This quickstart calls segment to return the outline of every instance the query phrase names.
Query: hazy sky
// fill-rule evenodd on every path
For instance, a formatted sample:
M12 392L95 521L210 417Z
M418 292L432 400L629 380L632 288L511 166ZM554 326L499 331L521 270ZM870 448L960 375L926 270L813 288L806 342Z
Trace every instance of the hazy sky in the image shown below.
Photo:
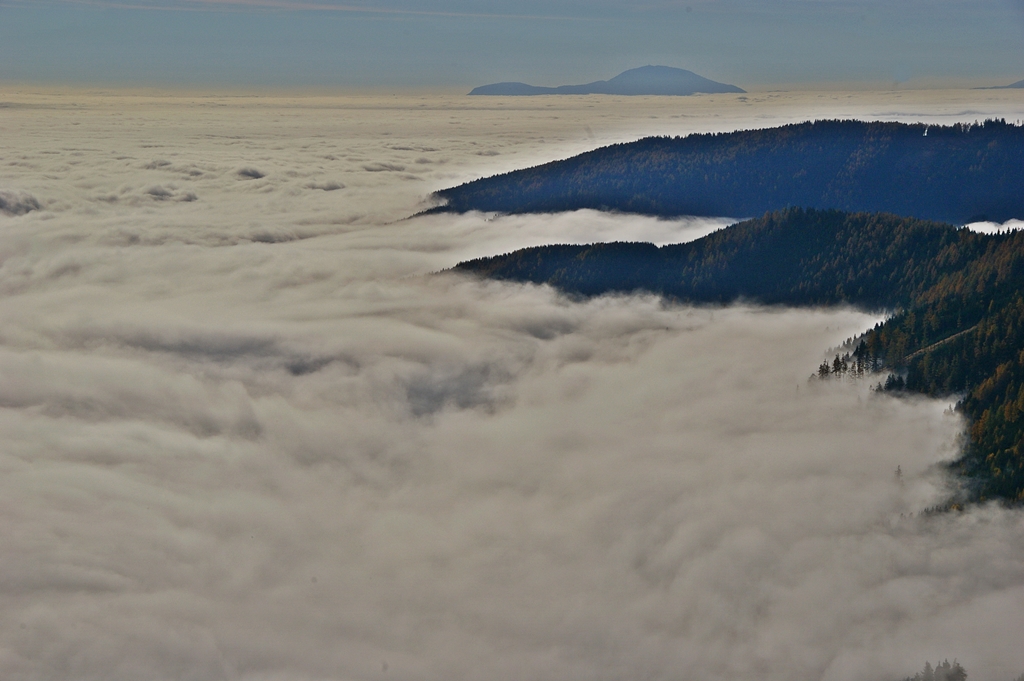
M932 85L939 81L977 79L980 84L1008 83L1024 78L1024 5L1018 0L547 0L220 0L0 0L0 80L126 84L267 85L349 87L470 86L503 80L520 80L538 84L560 84L605 79L625 69L651 63L688 68L708 77L749 88L782 83L857 81L899 86Z

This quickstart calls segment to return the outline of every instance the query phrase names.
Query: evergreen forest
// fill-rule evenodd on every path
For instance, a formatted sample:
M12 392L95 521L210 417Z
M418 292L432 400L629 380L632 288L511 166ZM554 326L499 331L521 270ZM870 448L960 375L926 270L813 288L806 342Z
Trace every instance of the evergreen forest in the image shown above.
M793 206L861 212L884 212L961 224L983 220L1003 221L1024 216L1024 127L1000 120L948 126L829 119L766 129L675 137L655 137L604 147L572 158L478 180L435 193L444 204L427 212L461 212L536 213L594 209L664 216L754 216Z
M818 376L877 374L880 389L934 396L958 396L957 406L970 424L963 456L954 465L969 500L999 499L1009 503L1024 503L1024 231L988 235L938 222L889 214L789 208L730 226L696 241L659 247L644 243L614 243L536 247L458 264L454 270L491 278L551 285L570 296L587 297L610 293L650 292L690 304L727 304L741 301L768 305L817 306L848 304L889 314L887 319L852 342L850 350L819 366Z
M966 681L967 677L966 669L955 660L952 664L947 659L940 663L936 663L934 667L926 660L923 670L917 673L912 677L908 677L903 681Z

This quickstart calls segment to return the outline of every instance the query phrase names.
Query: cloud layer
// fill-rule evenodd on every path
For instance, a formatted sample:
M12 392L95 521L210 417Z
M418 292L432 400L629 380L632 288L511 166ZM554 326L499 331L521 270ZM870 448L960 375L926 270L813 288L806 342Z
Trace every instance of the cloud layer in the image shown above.
M1007 681L1024 670L1017 633L1024 624L1024 517L991 507L941 517L921 514L945 494L939 463L955 456L960 423L938 402L889 400L855 384L808 385L823 350L875 322L862 312L685 308L647 297L614 297L573 304L548 290L430 275L462 259L537 243L635 238L664 243L699 236L727 221L667 221L588 213L532 217L436 216L406 220L432 188L591 143L578 137L581 119L598 140L622 135L624 119L666 114L665 110L545 110L460 109L436 97L396 103L118 98L38 100L14 121L6 186L39 198L39 210L0 217L0 529L0 676L10 679L669 679L897 679L940 657L958 657L976 681ZM664 116L666 127L701 124ZM726 125L751 121L741 110Z

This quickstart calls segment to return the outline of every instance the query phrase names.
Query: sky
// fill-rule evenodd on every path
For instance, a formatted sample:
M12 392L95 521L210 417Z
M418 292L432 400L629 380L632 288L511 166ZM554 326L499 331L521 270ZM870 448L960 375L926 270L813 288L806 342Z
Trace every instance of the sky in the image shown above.
M501 2L494 0L109 0L0 0L0 81L154 86L340 88L466 88L510 79L544 86L605 80L626 69L651 63L686 68L712 79L750 89L829 83L859 83L874 87L932 87L948 84L1000 85L1024 79L1024 4L1017 0L629 0Z
M803 114L954 121L1007 114L1019 107L1020 91L761 94L739 97L492 100L453 95L254 96L10 86L0 89L0 434L0 678L14 681L180 679L187 681L484 681L553 680L894 681L947 657L965 665L972 681L1013 681L1024 671L1024 515L985 504L961 513L927 515L949 493L942 463L956 457L963 423L946 400L896 399L870 392L870 382L808 382L829 349L878 322L878 315L847 309L692 308L641 295L569 301L550 289L440 273L460 261L531 245L632 239L668 243L696 238L732 222L725 218L668 220L616 214L409 216L429 203L430 189L646 132L679 133L786 123Z

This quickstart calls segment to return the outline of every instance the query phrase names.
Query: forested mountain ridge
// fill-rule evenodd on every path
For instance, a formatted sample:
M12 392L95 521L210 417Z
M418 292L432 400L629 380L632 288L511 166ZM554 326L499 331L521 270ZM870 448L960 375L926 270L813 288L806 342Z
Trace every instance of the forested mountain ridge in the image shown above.
M982 256L988 243L987 236L943 224L885 214L848 214L840 212L790 209L742 222L692 242L659 247L645 243L603 243L580 246L543 246L461 263L455 269L476 272L494 278L550 284L569 294L595 295L611 291L647 290L685 301L724 303L745 299L768 304L828 305L848 302L872 309L886 309L907 305L933 288L944 274L961 282L966 265ZM924 269L906 257L909 252L933 264Z
M460 263L454 270L498 279L549 284L570 295L590 296L613 292L649 291L683 302L725 304L738 301L797 306L851 304L870 310L896 311L888 320L868 331L854 352L858 365L892 372L887 387L935 396L964 394L958 405L970 423L969 441L957 468L966 476L974 499L999 498L1024 503L1024 232L986 235L940 223L885 214L789 209L737 224L690 243L662 246L640 243L546 246Z
M680 138L653 137L597 149L569 159L481 179L435 193L445 203L434 212L464 212L474 210L505 213L554 212L587 208L666 216L750 216L794 206L862 212L886 212L960 224L981 219L1000 221L1024 216L1024 127L1000 121L948 126L897 123L828 120L728 133L698 134Z

